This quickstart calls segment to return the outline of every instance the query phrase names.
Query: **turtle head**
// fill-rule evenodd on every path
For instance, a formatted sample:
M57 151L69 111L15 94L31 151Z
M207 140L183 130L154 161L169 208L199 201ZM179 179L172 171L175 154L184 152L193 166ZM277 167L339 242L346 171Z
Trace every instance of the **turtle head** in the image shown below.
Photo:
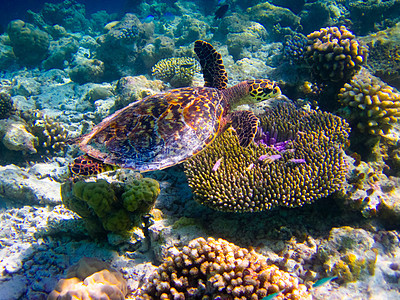
M281 91L277 84L274 82L270 80L266 79L258 79L256 80L248 80L247 83L249 87L249 94L252 99L256 102L260 102L270 98L275 97L279 95L281 95Z

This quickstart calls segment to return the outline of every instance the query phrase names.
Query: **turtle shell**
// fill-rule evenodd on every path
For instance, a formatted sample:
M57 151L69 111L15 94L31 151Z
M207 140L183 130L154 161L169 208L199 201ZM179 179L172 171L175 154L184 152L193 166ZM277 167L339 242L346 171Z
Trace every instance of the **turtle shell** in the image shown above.
M170 90L165 93L153 95L133 103L110 116L94 127L90 133L82 137L79 147L90 156L104 163L141 171L159 170L179 163L196 154L213 141L221 126L221 122L226 110L221 90L208 87L183 88Z

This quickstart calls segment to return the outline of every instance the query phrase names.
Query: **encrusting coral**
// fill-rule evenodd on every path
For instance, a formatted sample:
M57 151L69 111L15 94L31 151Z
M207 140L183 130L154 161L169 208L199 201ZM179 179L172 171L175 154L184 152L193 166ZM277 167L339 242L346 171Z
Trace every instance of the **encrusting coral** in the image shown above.
M355 124L361 132L366 132L370 134L379 135L387 134L392 127L400 118L400 93L395 89L376 77L370 74L368 70L363 68L347 83L340 90L338 97L339 102L344 106L343 113L350 122Z
M279 105L260 116L261 127L259 136L246 148L240 147L237 136L234 130L228 129L213 142L208 148L185 163L185 171L196 200L200 203L217 210L233 212L253 212L267 210L275 206L295 207L310 203L319 198L325 197L342 188L347 168L344 159L343 149L346 145L349 133L349 127L345 120L329 113L311 110L298 110L292 105Z
M89 299L95 299L114 300L125 299L128 290L126 281L120 273L114 269L109 264L94 258L89 258L83 257L77 264L70 267L67 272L67 279L61 279L53 291L48 296L47 300L76 299L86 300Z
M200 64L194 58L186 57L173 57L171 58L163 59L156 63L152 69L152 75L160 79L169 83L174 87L181 87L188 86L192 85L193 76L194 76L196 72L200 72Z
M344 82L351 78L360 68L366 62L368 50L355 39L355 35L350 32L344 25L339 28L337 27L331 27L323 28L308 35L308 46L306 46L304 54L306 60L312 68L313 72L317 79L338 82Z
M112 181L111 183L104 179L84 178L76 178L75 182L69 181L63 184L61 188L62 199L65 206L80 215L85 221L89 232L94 235L103 231L123 233L128 231L139 224L141 216L149 212L160 192L160 188L159 184L156 180L149 178L142 178L138 173L123 180ZM116 171L123 173L123 170Z
M216 240L210 237L206 240L202 238L198 238L192 241L180 251L175 248L170 248L168 254L155 274L153 274L141 290L141 299L160 299L164 300L169 299L181 300L188 299L245 299L260 300L271 294L278 293L274 299L280 300L287 299L310 299L310 295L305 285L299 283L297 278L273 265L269 265L266 258L252 250L241 248L222 239Z

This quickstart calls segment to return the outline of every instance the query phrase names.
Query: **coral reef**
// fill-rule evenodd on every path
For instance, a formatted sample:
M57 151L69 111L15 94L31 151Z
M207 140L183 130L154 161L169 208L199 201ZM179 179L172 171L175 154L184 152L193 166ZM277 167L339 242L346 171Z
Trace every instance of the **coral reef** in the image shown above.
M370 74L367 69L362 68L357 74L353 76L349 83L346 83L338 95L339 102L346 107L341 111L351 123L362 132L366 132L370 134L379 135L387 134L392 127L400 118L400 93L395 89L388 85L378 78Z
M400 89L400 45L399 47L400 39L400 23L397 23L396 25L388 29L370 34L370 35L360 38L360 41L364 42L369 48L368 61L368 69L376 76L377 76L390 85Z
M135 62L135 67L139 72L148 73L155 64L159 60L173 56L175 49L175 43L173 39L169 37L161 35L155 38L152 42L147 44L141 49L139 49L139 55Z
M170 248L166 257L156 273L150 277L149 281L141 290L141 299L187 299L191 298L208 299L249 299L260 300L269 295L278 293L274 299L310 299L311 297L305 285L298 283L298 279L283 271L274 265L269 265L266 258L252 250L241 248L222 239L215 240L214 238L198 238L190 242L180 251L175 248Z
M0 91L0 119L5 119L7 118L12 114L13 110L13 101L8 93Z
M318 249L318 256L324 263L324 267L329 275L339 276L339 282L349 282L358 280L360 277L372 275L374 274L375 266L378 252L377 249L373 248L374 240L370 234L361 229L356 229L346 226L338 228L333 228L330 233L328 240L323 242Z
M67 278L59 280L56 287L48 296L47 300L76 299L107 299L120 300L124 299L128 291L127 284L121 273L112 268L109 264L94 258L83 257L77 264L70 267L67 272Z
M55 41L50 42L49 57L43 61L43 66L46 70L53 69L63 69L65 66L65 62L71 62L72 56L79 48L78 43L73 37L63 37Z
M103 81L104 79L105 66L103 62L97 59L81 59L68 73L71 79L72 80L80 84L91 82L99 83Z
M367 48L359 43L355 38L355 36L344 26L339 27L327 27L307 35L308 41L308 45L304 53L306 60L312 68L313 73L317 79L324 81L344 82L351 78L360 68L364 64L366 63L367 55Z
M290 63L295 64L304 62L304 51L307 44L307 37L300 33L294 33L294 34L286 36L285 38L284 49L284 56Z
M7 28L7 32L10 38L15 56L18 58L21 63L28 65L34 65L40 63L47 55L50 42L48 34L40 29L36 28L31 24L25 22L21 20L14 20L9 23Z
M155 201L160 191L159 183L155 180L150 178L143 178L138 174L133 174L123 181L113 179L111 183L105 179L81 178L76 179L75 182L70 181L63 184L61 188L62 199L64 204L83 218L86 222L87 227L90 233L94 235L103 231L122 233L126 232L139 224L141 216L149 212ZM124 172L120 170L116 172Z
M183 87L192 85L193 77L195 73L201 71L200 65L196 59L188 57L174 57L161 60L154 65L152 69L152 75L159 79L160 79L171 84L172 87Z
M85 17L86 12L85 5L77 2L73 0L66 0L60 3L44 3L43 7L40 14L43 18L46 23L52 26L57 24L63 26L67 30L73 32L83 32L90 33L91 29L90 22Z
M193 17L189 15L183 15L176 27L171 34L171 36L174 40L176 46L180 46L189 44L197 40L206 38L210 25L202 20Z
M276 206L295 207L310 203L319 198L328 196L334 192L340 190L345 179L346 168L343 150L345 146L349 132L348 124L342 119L331 114L314 111L296 110L292 104L278 106L269 110L260 117L261 125L259 137L246 148L240 147L234 130L228 129L211 144L208 148L185 163L185 172L188 178L188 182L197 201L214 209L233 212L253 212L266 210Z

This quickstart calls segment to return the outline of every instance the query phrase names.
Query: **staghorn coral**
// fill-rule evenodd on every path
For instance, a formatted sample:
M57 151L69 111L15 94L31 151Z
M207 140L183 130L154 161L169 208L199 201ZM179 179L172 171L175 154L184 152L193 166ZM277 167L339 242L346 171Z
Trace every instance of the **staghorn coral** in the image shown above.
M400 93L395 89L388 85L378 78L370 74L369 71L363 68L347 83L340 90L338 97L339 102L345 107L342 111L343 115L362 132L366 132L375 135L382 135L387 134L394 124L397 123L400 117Z
M139 224L141 216L149 212L160 192L159 184L156 180L148 178L143 178L138 174L126 178L110 182L104 179L85 178L77 178L74 182L70 181L63 184L61 188L62 199L65 206L72 210L85 219L88 230L94 235L105 231L121 233L126 232ZM121 169L116 172L123 172Z
M200 66L197 60L193 58L187 57L173 57L171 58L163 59L156 63L152 69L152 75L162 80L170 83L174 87L181 87L188 86L192 85L193 76L194 76L196 72L200 72Z
M149 281L141 290L141 299L234 299L262 299L268 295L282 291L273 299L310 299L310 295L305 285L298 283L298 279L286 272L280 270L274 265L268 265L266 258L252 250L241 248L222 239L216 240L210 237L206 240L202 238L198 238L192 241L180 251L175 248L170 248L167 256L155 274L150 277Z
M313 73L317 79L324 81L344 82L351 78L360 68L366 62L367 56L367 48L359 43L355 38L355 36L344 26L339 27L327 27L307 35L308 41L308 45L305 49L304 55L305 59L312 68Z
M11 41L13 49L14 54L23 64L30 65L34 65L39 63L45 58L48 53L48 49L50 44L49 37L47 33L39 29L35 28L32 24L26 23L21 20L14 20L9 23L7 28L7 32Z
M327 196L340 189L345 179L346 167L342 150L347 142L349 131L348 125L343 119L328 113L314 111L296 110L293 105L279 105L260 117L262 136L258 138L246 148L240 147L234 130L228 129L211 144L208 148L185 163L185 171L190 185L197 201L218 210L233 212L253 212L266 210L276 206L295 207L310 203L319 198Z
M13 101L8 93L2 92L0 92L0 119L5 119L9 117L13 112Z
M53 291L48 296L47 300L76 299L102 299L106 300L111 299L115 300L120 299L124 299L128 291L126 281L120 273L114 269L109 264L94 258L83 257L77 264L70 267L67 272L67 279L60 279Z

